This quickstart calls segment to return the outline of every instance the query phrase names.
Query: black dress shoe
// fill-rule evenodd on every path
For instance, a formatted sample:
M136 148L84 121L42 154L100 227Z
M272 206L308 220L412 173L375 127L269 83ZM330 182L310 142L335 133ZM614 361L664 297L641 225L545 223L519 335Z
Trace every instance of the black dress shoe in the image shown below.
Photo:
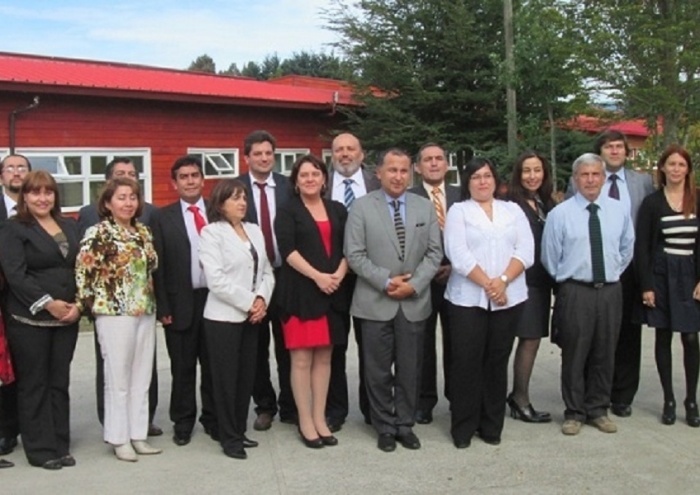
M59 470L63 467L62 463L60 459L52 459L42 463L29 460L30 465L36 467L40 467L49 470Z
M58 459L63 467L72 467L76 466L77 463L75 459L72 455L68 454L63 456Z
M220 441L220 438L218 434L218 428L214 427L205 427L204 430L207 435L209 435L212 440L218 442Z
M428 424L432 423L433 419L433 416L431 411L424 411L418 410L415 415L415 422L419 424Z
M697 403L693 401L684 400L684 403L686 411L686 421L689 426L694 427L700 427L700 415Z
M335 433L340 431L341 430L344 423L344 419L326 418L326 423L331 433Z
M338 441L336 437L332 435L328 436L319 436L324 446L334 446L338 445Z
M265 431L270 429L272 424L273 418L272 414L265 412L261 412L257 417L253 424L254 430L259 431Z
M190 443L191 439L191 434L179 433L176 432L173 436L173 442L178 446L184 446Z
M14 448L16 448L18 444L17 437L0 437L0 455L5 455L9 454L13 452Z
M250 439L246 436L244 434L243 438L243 442L242 443L244 448L254 448L258 446L259 444L257 441Z
M391 452L395 451L396 447L396 439L394 435L389 433L379 434L378 441L378 445L377 443L378 448L384 452Z
M150 436L159 436L163 435L163 431L161 428L154 424L149 424L147 435Z
M412 432L407 433L396 436L396 440L401 443L403 447L411 450L416 450L421 448L421 444L417 436Z
M544 423L551 422L551 413L542 411L540 413L533 408L532 404L522 407L515 401L511 393L507 398L507 403L510 409L510 413L512 418L521 420L528 423Z
M307 448L318 449L323 448L324 444L320 436L314 439L307 439L302 432L300 427L298 428L298 432L301 439L303 443Z
M454 439L453 442L455 447L459 449L464 449L470 447L471 443L471 439L467 439L463 440L459 439Z
M676 421L676 403L674 399L670 401L664 402L663 409L661 420L662 424L667 425L673 425Z
M224 448L224 452L226 456L236 459L247 459L247 454L242 444L237 444L233 446L229 446Z
M501 441L501 438L499 437L483 436L482 434L481 439L486 443L495 446L500 445Z
M630 417L632 414L632 409L630 405L626 404L617 403L613 403L610 405L610 409L613 414L619 417Z
M14 466L14 463L11 462L4 459L0 459L0 469L5 468L9 468Z

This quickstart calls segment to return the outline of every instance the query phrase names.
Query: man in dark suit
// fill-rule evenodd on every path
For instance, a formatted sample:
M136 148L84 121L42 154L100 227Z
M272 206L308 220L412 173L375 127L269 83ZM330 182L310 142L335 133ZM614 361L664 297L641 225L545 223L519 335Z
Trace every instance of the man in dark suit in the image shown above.
M381 187L376 175L366 170L363 164L364 154L359 140L353 134L343 133L335 137L332 143L332 168L325 197L343 203L348 211L355 200ZM347 345L336 345L333 349L331 368L331 376L326 409L327 424L332 433L339 431L344 423L349 411L348 388L346 370L346 361ZM352 318L358 348L359 366L359 406L367 424L371 423L367 393L365 388L362 353L361 323L358 318ZM350 298L354 289L356 278L353 273L349 273L346 278L348 286L347 294ZM349 313L346 322L346 332L350 332L350 318Z
M385 152L380 159L377 172L382 188L367 195L354 203L347 222L344 251L349 265L357 275L350 314L362 319L362 330L365 376L372 424L378 433L378 448L386 453L395 450L397 440L407 449L419 449L421 445L413 430L423 351L422 345L425 322L431 312L430 283L439 268L443 255L440 232L435 210L429 201L416 195L406 193L410 177L411 158L404 152L394 148Z
M432 311L425 326L423 363L416 415L416 422L420 424L429 424L433 421L432 411L438 401L437 382L436 330L438 314L443 331L442 335L444 390L445 397L449 399L449 350L447 308L444 297L445 288L452 267L447 257L443 257L442 263L431 283ZM439 225L442 233L447 212L452 205L460 200L460 188L446 184L445 179L448 168L448 161L444 150L439 144L427 143L420 148L416 156L414 167L422 179L422 183L408 190L429 199L435 209Z
M275 139L268 131L259 130L251 133L244 139L244 158L250 170L239 177L247 189L247 210L245 221L259 224L265 240L267 254L277 278L281 264L281 258L278 250L273 227L277 209L282 208L291 195L291 186L287 177L273 171L275 164L274 152L276 145ZM253 395L257 417L253 426L256 431L268 430L277 411L282 422L293 424L297 422L297 414L290 382L290 356L285 346L279 317L276 307L276 295L273 291L272 299L268 305L268 314L262 326L266 329L259 335L256 374ZM271 382L269 360L270 332L266 330L272 326L280 392L278 398Z
M615 355L615 365L612 385L610 411L619 417L629 417L632 413L631 405L639 386L641 357L641 325L633 322L641 312L641 298L633 267L631 262L620 278L623 296L622 320ZM618 131L606 131L597 138L593 151L605 160L606 178L601 194L618 200L630 214L634 227L636 223L637 213L644 198L654 191L652 177L648 174L640 173L630 168L625 168L625 164L630 151L626 136ZM567 198L578 192L572 177L567 194Z
M133 162L127 157L116 157L107 164L105 171L105 179L109 180L114 177L127 177L138 181L138 172ZM104 417L104 364L99 343L95 331L96 375L96 394L98 418L102 425ZM151 383L149 390L149 436L157 436L162 435L162 431L153 421L158 401L158 390L157 369L154 355L154 363ZM88 228L100 222L96 204L92 203L81 208L78 217L79 232L82 238ZM142 215L137 219L148 227L155 207L149 203L145 203Z
M197 364L199 360L201 372L200 392L202 403L200 420L206 432L214 439L218 438L210 369L203 328L203 313L208 291L205 277L199 261L199 233L207 222L206 205L202 195L204 180L202 164L198 158L193 156L184 156L177 159L171 169L172 184L179 196L179 200L156 211L151 223L159 265L154 277L157 306L157 317L164 327L167 347L171 362L172 383L169 415L174 425L173 441L177 446L189 444L197 415L196 392Z
M31 164L27 157L17 154L9 154L0 163L0 174L4 191L0 205L0 222L3 222L16 214L15 208L23 179L31 169ZM6 455L12 452L17 445L17 437L19 433L17 402L17 385L13 383L5 386L0 386L0 455ZM0 460L0 467L12 467L12 463L5 460ZM7 313L4 306L5 298L3 294L2 298L3 319Z

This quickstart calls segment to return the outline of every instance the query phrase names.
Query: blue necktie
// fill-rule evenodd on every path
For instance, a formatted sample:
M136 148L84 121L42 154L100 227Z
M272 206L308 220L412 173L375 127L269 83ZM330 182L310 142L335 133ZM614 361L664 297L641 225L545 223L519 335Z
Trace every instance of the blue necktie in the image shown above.
M345 186L344 197L344 204L347 210L349 210L352 204L355 199L354 193L351 187L354 181L351 179L344 179L343 182Z

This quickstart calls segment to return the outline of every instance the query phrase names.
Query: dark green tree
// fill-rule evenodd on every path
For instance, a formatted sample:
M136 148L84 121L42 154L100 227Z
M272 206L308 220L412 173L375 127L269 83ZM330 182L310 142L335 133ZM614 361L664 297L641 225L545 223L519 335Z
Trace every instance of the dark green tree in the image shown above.
M216 68L214 60L207 54L203 54L196 58L190 65L187 70L192 71L211 73L216 73Z

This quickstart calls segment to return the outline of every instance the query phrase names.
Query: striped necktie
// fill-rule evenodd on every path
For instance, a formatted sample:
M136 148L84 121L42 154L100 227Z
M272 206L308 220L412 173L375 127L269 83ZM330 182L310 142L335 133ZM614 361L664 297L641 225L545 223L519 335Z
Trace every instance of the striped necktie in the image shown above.
M598 214L599 204L591 203L586 208L590 211L589 224L589 238L591 250L591 256L593 283L603 283L606 281L603 246L602 233L600 221Z
M441 199L442 192L439 187L433 187L432 192L432 201L435 208L438 222L440 229L443 230L445 222L445 214Z
M405 252L405 227L401 216L400 209L400 200L393 200L392 205L394 209L394 217L393 215L394 224L399 243L401 255L401 260L403 260Z
M344 195L344 204L347 210L349 210L355 198L354 191L353 193L352 185L354 181L351 179L347 178L343 180L345 186Z

